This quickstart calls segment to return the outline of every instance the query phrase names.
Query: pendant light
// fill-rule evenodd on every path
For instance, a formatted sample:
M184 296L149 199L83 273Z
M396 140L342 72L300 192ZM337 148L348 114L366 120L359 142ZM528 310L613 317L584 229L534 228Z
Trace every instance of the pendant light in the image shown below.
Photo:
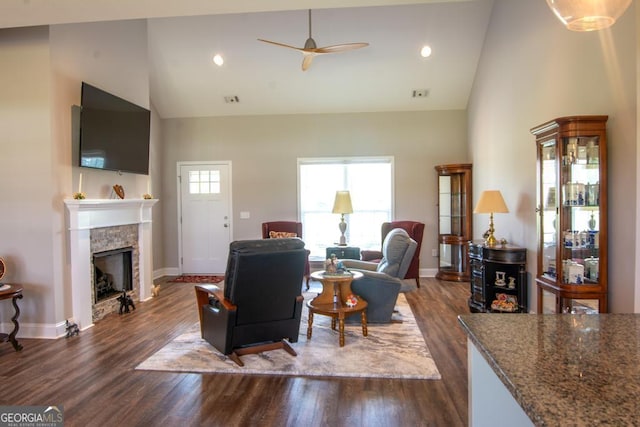
M631 4L632 0L547 0L548 5L559 19L569 30L576 31L593 31L603 29L612 26Z

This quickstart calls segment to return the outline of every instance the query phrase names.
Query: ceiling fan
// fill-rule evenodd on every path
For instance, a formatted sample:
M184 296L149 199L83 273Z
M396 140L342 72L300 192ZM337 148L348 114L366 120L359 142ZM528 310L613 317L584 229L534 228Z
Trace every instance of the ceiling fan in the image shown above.
M312 25L311 24L311 9L308 10L309 30L309 36L303 48L296 47L281 43L262 39L257 39L260 41L283 47L294 49L303 53L302 71L306 71L310 66L314 57L319 55L333 53L338 53L361 48L370 45L367 43L348 43L322 47L318 48L315 41L312 37L311 32Z

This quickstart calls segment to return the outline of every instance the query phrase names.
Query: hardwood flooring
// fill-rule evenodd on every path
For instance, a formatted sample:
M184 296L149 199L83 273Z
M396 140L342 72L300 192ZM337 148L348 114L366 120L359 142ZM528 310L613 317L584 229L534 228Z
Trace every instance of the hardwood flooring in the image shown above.
M185 374L134 370L136 366L198 320L194 289L190 284L162 282L160 296L136 305L137 310L127 315L111 314L75 338L52 340L19 339L25 349L16 353L8 343L0 345L0 405L63 405L66 426L413 426L466 426L468 417L466 336L457 323L457 314L467 313L468 283L440 282L430 278L421 280L421 288L406 295L443 380L335 379L319 379L266 376L207 374Z

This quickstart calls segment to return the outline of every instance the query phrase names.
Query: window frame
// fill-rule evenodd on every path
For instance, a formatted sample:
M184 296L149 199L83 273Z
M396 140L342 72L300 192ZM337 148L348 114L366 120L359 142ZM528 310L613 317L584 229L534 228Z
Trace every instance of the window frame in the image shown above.
M389 185L390 192L389 221L395 219L395 160L394 156L341 156L339 157L324 157L302 158L297 158L297 201L298 221L303 222L303 239L306 234L305 225L303 221L301 185L301 167L305 165L341 165L360 164L381 163L389 165L390 180ZM338 214L332 214L336 216L335 221L335 230L336 238L339 237L338 223L340 219ZM366 249L379 249L379 243L374 247L360 247L361 250ZM380 238L380 230L379 228L374 231L378 242ZM352 190L349 188L336 188L335 191L342 190ZM332 242L327 242L326 247L332 246ZM319 254L315 254L312 259L318 258ZM351 242L347 241L347 245L352 246ZM358 245L358 242L353 242L353 246Z

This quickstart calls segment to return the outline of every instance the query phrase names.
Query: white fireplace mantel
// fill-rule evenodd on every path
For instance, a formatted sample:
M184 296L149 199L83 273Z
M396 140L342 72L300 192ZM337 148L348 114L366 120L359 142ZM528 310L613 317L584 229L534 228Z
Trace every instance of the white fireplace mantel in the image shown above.
M152 237L152 206L159 200L155 199L64 199L69 214L68 219L69 239L71 270L72 316L82 330L93 325L91 293L92 282L91 268L90 229L108 227L133 224L138 224L140 300L148 299L151 295L153 266Z

